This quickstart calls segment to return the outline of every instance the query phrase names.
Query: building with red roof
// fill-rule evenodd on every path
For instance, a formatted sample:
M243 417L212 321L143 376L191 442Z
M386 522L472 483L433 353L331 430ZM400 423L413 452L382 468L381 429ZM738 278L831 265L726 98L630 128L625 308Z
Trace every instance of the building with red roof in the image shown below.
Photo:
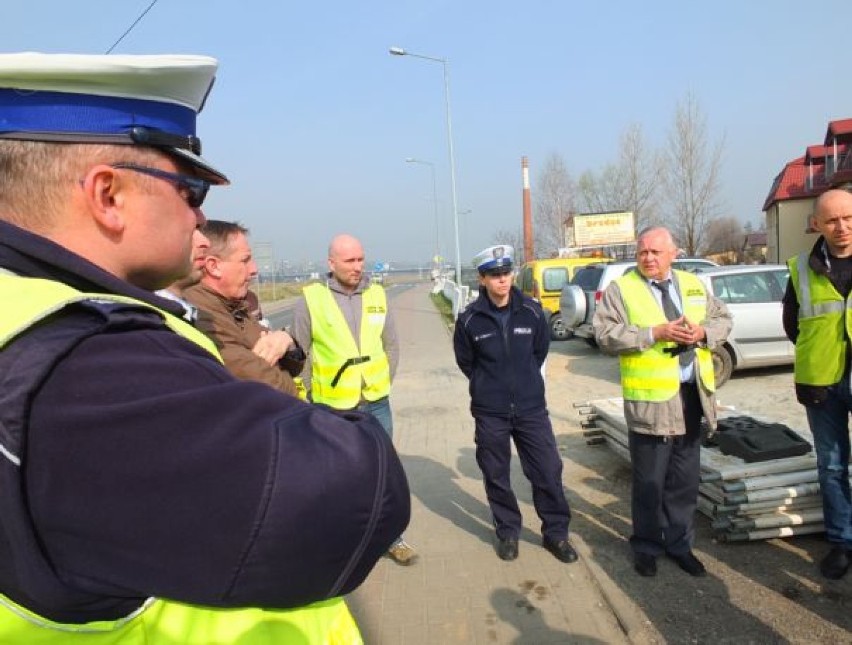
M771 262L785 262L788 258L811 248L817 236L810 224L815 199L822 193L831 188L852 188L852 118L831 121L828 125L824 140L821 144L814 144L807 147L804 155L789 161L775 178L763 207L766 219L767 243L767 259Z

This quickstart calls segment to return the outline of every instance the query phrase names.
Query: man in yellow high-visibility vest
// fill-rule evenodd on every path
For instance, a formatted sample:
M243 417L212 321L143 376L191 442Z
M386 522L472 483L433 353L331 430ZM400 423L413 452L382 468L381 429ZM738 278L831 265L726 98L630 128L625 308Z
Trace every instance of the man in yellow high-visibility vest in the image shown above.
M692 551L699 479L702 415L711 428L715 428L715 381L710 350L725 341L733 322L725 304L711 295L696 275L670 269L678 250L668 229L654 226L640 234L636 246L637 267L609 285L594 315L595 337L602 350L620 356L621 377L632 467L632 513L633 533L630 539L636 572L645 577L657 575L657 557L665 554L691 576L705 576L705 567Z
M308 354L308 360L302 373L303 385L310 400L340 410L357 410L371 414L392 438L393 428L390 393L399 358L399 343L393 316L388 306L385 290L380 284L372 284L368 275L364 273L364 250L359 240L349 234L339 234L331 241L328 250L328 273L326 282L308 285L294 307L293 338ZM400 536L389 549L388 556L398 564L405 566L413 564L417 558L414 548Z
M845 576L852 562L852 497L849 480L850 443L849 416L852 411L850 338L852 334L852 194L844 190L833 189L825 192L816 201L812 224L821 233L811 250L789 259L790 278L783 302L783 320L786 333L795 346L795 390L798 401L805 406L809 425L814 441L826 536L831 548L819 563L823 577L836 580Z

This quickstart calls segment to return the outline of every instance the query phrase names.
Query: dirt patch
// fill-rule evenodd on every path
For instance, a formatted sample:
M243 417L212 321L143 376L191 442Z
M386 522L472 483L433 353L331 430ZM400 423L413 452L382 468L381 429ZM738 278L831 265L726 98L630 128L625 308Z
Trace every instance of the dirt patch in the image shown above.
M566 461L564 477L573 513L572 528L587 543L598 566L644 613L649 621L647 633L638 640L677 643L852 643L852 572L839 582L822 579L815 565L828 550L822 535L739 543L715 542L708 518L698 515L695 551L709 569L707 578L689 578L672 562L660 559L658 577L647 580L634 573L627 540L630 533L630 466L604 445L588 446L575 403L620 395L617 359L605 356L582 341L573 340L552 344L547 366L548 400L559 446ZM807 427L803 409L794 399L791 367L738 372L719 390L718 399L744 413L784 423L794 429Z

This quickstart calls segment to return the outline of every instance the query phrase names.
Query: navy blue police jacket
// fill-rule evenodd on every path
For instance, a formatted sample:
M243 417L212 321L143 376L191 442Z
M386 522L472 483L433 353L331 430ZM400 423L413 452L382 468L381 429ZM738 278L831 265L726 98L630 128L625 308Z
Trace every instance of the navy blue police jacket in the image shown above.
M546 410L545 391L541 367L547 355L550 339L546 322L541 305L512 286L505 328L501 323L497 310L481 286L479 296L460 315L455 325L454 348L457 365L469 380L472 413L502 416L516 416Z
M344 594L357 587L409 521L410 495L402 466L386 433L372 417L357 413L338 414L300 401L261 383L237 380L203 348L167 329L160 314L145 307L93 301L67 307L21 333L0 351L0 441L17 443L20 464L0 449L0 592L42 616L69 624L127 616L152 596L212 607L289 608ZM0 221L0 266L22 276L54 279L85 292L122 294L171 311L175 305L121 280L48 240Z

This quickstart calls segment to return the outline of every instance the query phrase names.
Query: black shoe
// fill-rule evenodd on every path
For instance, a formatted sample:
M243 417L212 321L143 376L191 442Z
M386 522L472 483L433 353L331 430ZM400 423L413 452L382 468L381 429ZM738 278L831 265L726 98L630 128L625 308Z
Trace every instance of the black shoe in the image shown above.
M668 557L674 561L681 569L690 575L696 577L701 577L706 575L706 570L704 566L690 550L682 554L668 554Z
M654 577L657 573L657 569L656 558L652 555L649 554L636 552L634 555L634 569L640 576L647 577Z
M843 577L849 568L850 564L850 557L845 546L837 544L833 546L831 550L823 559L820 564L820 571L824 577L833 580L837 580Z
M498 543L496 551L499 558L505 561L510 561L515 560L518 556L518 540L515 538L507 538L505 539L498 539Z
M544 537L542 543L544 548L548 550L552 554L559 560L565 563L573 563L578 559L578 555L568 540L566 539L558 541L554 541Z

